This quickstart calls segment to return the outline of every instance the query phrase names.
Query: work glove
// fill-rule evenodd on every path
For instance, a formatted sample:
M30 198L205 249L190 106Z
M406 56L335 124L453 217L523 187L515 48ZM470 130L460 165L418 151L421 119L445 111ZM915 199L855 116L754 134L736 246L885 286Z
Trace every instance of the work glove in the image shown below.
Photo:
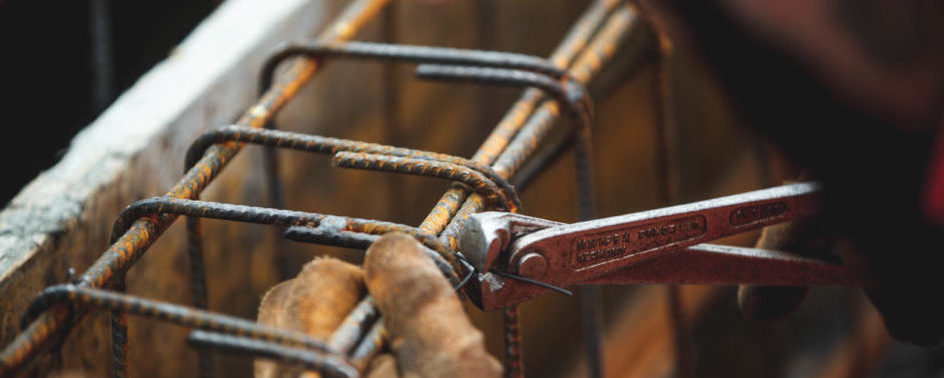
M471 324L456 293L416 240L404 234L387 234L371 245L367 252L363 268L332 258L318 258L307 264L295 278L276 285L263 297L258 314L259 323L304 333L326 341L364 296L369 293L376 301L388 334L389 352L375 358L364 375L370 377L498 377L501 373L501 365L485 351L482 333ZM304 372L295 367L257 359L255 366L255 377L317 376L316 372Z

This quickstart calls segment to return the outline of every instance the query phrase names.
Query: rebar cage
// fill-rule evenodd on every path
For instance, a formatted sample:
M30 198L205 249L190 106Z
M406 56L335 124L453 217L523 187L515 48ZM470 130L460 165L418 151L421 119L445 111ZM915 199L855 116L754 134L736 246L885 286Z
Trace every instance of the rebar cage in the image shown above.
M318 340L205 310L207 306L200 217L283 226L287 238L297 241L363 249L384 232L405 232L422 242L445 275L460 288L473 272L457 253L456 236L462 232L458 219L487 208L515 211L521 206L515 187L525 186L536 171L574 144L582 219L593 218L589 138L592 107L584 87L610 58L636 22L635 11L619 1L597 1L575 25L549 60L520 54L358 42L348 42L363 25L378 14L387 1L363 0L350 4L340 17L314 41L291 42L279 48L266 62L260 81L260 99L235 124L207 132L195 141L187 153L185 176L164 196L139 201L127 207L114 223L110 247L90 269L70 283L46 288L30 306L23 318L23 332L1 353L0 370L4 375L19 373L39 353L72 327L90 308L106 308L112 312L112 342L115 376L127 376L128 364L127 314L139 315L201 329L193 332L189 340L201 350L200 367L208 375L210 350L246 353L295 362L331 375L355 376L382 347L384 328L371 299L367 296L329 340ZM418 78L520 87L529 87L470 159L414 149L278 131L273 118L315 74L321 64L343 58L416 62ZM283 210L275 147L333 155L333 166L439 177L455 182L419 227L367 219ZM186 215L193 308L126 295L124 274L179 215ZM266 145L267 186L272 208L199 201L200 194L245 144ZM506 369L511 375L521 375L516 309L505 309L507 350ZM516 175L563 112L574 118L577 128L554 142L520 174ZM273 80L281 61L290 59L291 65Z
M492 209L516 212L522 205L519 194L539 173L573 148L579 219L595 218L590 135L594 112L587 87L618 52L637 51L654 67L657 80L653 89L657 190L661 203L675 203L680 195L674 127L664 57L671 52L671 42L643 25L637 10L626 1L597 0L580 16L548 59L516 53L353 41L359 31L377 21L390 42L394 27L392 18L382 11L389 0L359 0L352 2L315 40L286 41L265 59L259 78L259 98L235 123L210 129L194 140L185 154L184 175L164 196L142 199L126 207L113 223L110 246L92 266L68 283L45 288L24 312L21 332L0 354L0 376L12 376L27 370L44 352L55 347L92 308L110 310L114 376L128 376L130 349L146 343L129 340L127 314L189 327L188 343L198 351L200 375L211 376L213 353L248 355L295 364L332 376L356 376L363 372L371 358L384 349L386 332L374 300L365 296L330 338L321 340L209 310L207 272L201 218L268 225L284 240L364 250L383 233L408 233L427 247L429 256L459 291L475 274L458 249L458 238L463 232L461 220L473 213ZM434 177L451 184L419 226L373 219L286 209L281 164L291 163L279 158L277 149L330 155L334 167ZM406 147L403 138L397 136L396 67L415 65L414 76L424 80L526 88L470 158ZM354 60L383 63L381 107L391 145L279 130L274 119L327 64L341 64ZM148 299L126 293L125 275L180 215L186 216L186 255L191 302L189 306ZM201 195L246 145L263 146L262 174L267 207L200 200ZM584 287L579 293L586 362L591 376L602 376L601 347L601 291L595 287ZM712 294L705 292L687 297L676 287L668 287L669 317L676 331L676 370L683 375L691 370L691 354L684 339L691 315L682 312L683 302L704 303ZM503 310L506 375L523 376L517 308ZM279 255L281 278L297 270L297 259Z

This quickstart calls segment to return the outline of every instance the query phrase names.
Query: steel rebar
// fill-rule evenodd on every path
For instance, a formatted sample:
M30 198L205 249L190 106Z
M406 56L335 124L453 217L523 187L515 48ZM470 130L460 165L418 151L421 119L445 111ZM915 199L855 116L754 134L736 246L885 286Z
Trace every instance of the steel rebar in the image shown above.
M316 153L333 155L339 152L351 152L377 154L434 161L458 165L477 171L499 187L506 198L512 199L520 208L520 201L514 187L506 180L486 165L463 158L446 154L366 142L283 131L267 129L248 128L230 125L205 132L193 142L188 149L185 161L185 169L189 169L205 152L212 145L230 142L240 142Z
M346 152L338 152L332 160L332 164L338 167L380 171L440 178L460 182L469 186L472 191L483 196L490 205L515 213L520 206L520 200L515 193L511 198L495 183L479 172L461 165L443 162L377 154Z
M63 303L80 304L112 310L165 321L179 325L250 337L325 351L330 351L328 345L322 341L297 333L258 324L252 321L219 314L169 303L151 300L108 291L69 284L47 287L29 305L22 321L24 325L31 323L42 313L56 304Z
M173 217L164 216L157 219L140 219L83 274L81 285L91 287L101 287L114 278L118 270L125 270L139 258L173 221ZM41 315L0 352L0 375L20 372L41 350L50 345L54 337L71 328L69 311L60 306L54 306L51 310ZM300 59L239 119L238 124L246 126L261 127L297 93L303 83L307 82L317 71L318 63L310 59ZM219 172L240 150L240 144L214 148L167 193L170 197L191 198L197 196ZM321 37L326 40L344 41L351 38L389 0L359 0L350 4L333 25Z
M307 370L314 370L322 373L330 377L358 377L358 371L340 356L329 353L321 353L302 348L286 346L263 340L198 330L194 330L188 337L188 342L191 346L203 350L215 350L232 354L242 354L273 359L279 362L301 364Z

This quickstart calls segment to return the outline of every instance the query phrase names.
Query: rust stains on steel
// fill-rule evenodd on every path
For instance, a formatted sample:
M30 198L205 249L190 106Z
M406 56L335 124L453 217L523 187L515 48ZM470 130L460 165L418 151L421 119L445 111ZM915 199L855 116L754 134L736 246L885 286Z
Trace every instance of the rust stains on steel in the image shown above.
M540 89L528 89L520 98L492 132L472 158L476 162L488 164L503 177L510 177L536 148L538 143L544 138L560 112L558 102L548 101ZM616 10L619 1L596 1L577 23L550 59L557 67L566 67L576 59L570 70L572 78L585 85L612 56L620 42L628 35L635 20L635 13L625 3ZM470 195L463 187L456 185L447 191L419 227L433 234L441 234L441 241L451 249L455 249L458 243L457 237L461 231L461 220L486 208L483 196L475 194ZM375 326L364 339L378 339L384 330ZM517 339L517 327L506 327L506 338ZM520 353L512 356L520 366ZM601 31L594 36L600 25L604 25Z
M254 223L280 225L286 226L304 224L316 224L327 216L322 214L230 204L163 197L155 197L137 201L124 209L115 220L112 231L112 240L114 241L126 232L137 219L146 216L155 216L167 214L176 215L182 215Z
M89 268L82 276L80 285L84 287L102 287L136 261L162 232L173 222L174 217L165 215L140 219ZM11 375L22 370L41 349L49 345L53 338L66 330L66 324L71 311L63 306L53 306L34 321L9 345L0 353L0 375ZM292 66L238 121L241 126L262 127L280 110L317 71L318 63L309 59L299 59ZM195 198L230 160L238 153L242 145L237 142L225 146L212 148L168 193L168 197L183 198ZM367 22L375 16L389 0L359 0L351 4L331 27L319 37L324 40L338 42L349 40Z
M545 97L539 89L528 89L498 124L473 156L471 160L485 164L492 164L502 155L537 107ZM613 0L596 1L587 12L581 17L549 59L556 67L567 68L570 64L585 47L597 28L608 18L609 14L620 2ZM420 226L432 233L437 234L441 233L453 218L469 194L459 186L448 189ZM509 177L513 171L504 170L502 166L493 165L493 169L504 177ZM553 108L553 116L557 115L557 105L542 105L542 108ZM472 202L481 202L481 198L476 199L473 195Z
M520 87L534 87L540 89L560 103L582 122L580 127L588 127L592 116L592 105L583 85L576 81L568 78L562 81L551 76L547 76L537 73L513 69L470 66L462 66L431 64L423 64L416 68L415 75L421 79L459 82L463 81L480 84L497 85Z
M199 350L208 352L214 350L234 354L249 355L255 357L269 358L282 362L293 364L300 364L308 370L318 371L329 377L354 377L358 376L358 370L339 355L314 352L309 349L296 347L291 347L268 341L246 337L236 336L214 332L195 330L188 337L188 343Z
M339 223L338 230L361 234L378 235L391 232L401 232L413 236L429 248L448 256L454 255L439 243L435 237L425 234L417 228L406 225L375 220L307 212L268 208L164 197L155 197L148 199L140 200L126 207L114 222L112 234L113 240L124 234L130 229L132 224L142 217L171 216L185 215L192 217L209 218L242 222L275 225L316 227L328 218Z
M206 132L193 142L187 153L185 167L190 168L211 145L234 141L325 154L335 154L339 152L349 152L375 154L433 161L462 166L478 172L500 188L502 195L514 202L515 206L520 208L520 201L514 188L507 180L501 177L488 166L460 157L439 153L373 143L267 129L249 128L231 125Z
M346 49L338 43L348 39L384 5L385 1L362 0L351 4L333 27L321 35L320 43L300 53L309 59L299 59L234 126L206 134L190 149L185 176L164 196L132 204L116 221L113 244L76 284L51 288L35 302L35 319L0 355L0 375L16 373L60 332L67 332L72 307L81 315L88 304L112 309L117 322L113 332L116 351L116 374L124 374L126 349L123 320L125 311L177 322L185 321L179 312L151 313L144 300L97 289L110 284L121 290L124 273L179 215L188 215L189 247L195 278L194 291L198 308L205 304L202 276L199 217L205 217L290 226L301 235L306 227L322 227L327 215L196 201L200 193L247 142L335 154L335 165L441 177L467 184L473 192L458 184L450 188L419 228L379 221L336 217L344 220L340 226L330 226L332 231L375 235L390 232L406 232L441 254L453 267L444 272L454 280L461 271L461 256L455 255L456 237L461 230L455 220L485 209L485 204L500 204L513 211L518 205L517 196L507 180L534 151L539 141L544 138L563 107L580 114L582 124L589 125L589 108L574 94L573 84L585 85L611 55L632 24L633 16L629 6L613 0L598 0L578 22L552 57L552 66L536 58L514 54L354 43ZM301 85L311 79L321 62L317 58L326 53L347 56L473 64L491 67L527 69L557 78L565 90L559 90L552 79L543 84L535 74L503 70L496 80L505 81L530 75L530 80L516 80L518 84L536 85L552 92L551 100L539 89L528 89L471 159L368 143L251 129L270 125L274 114L296 95ZM385 332L382 321L376 320L363 338L351 336L364 331L375 316L367 314L373 305L368 297L350 318L355 326L342 327L336 335L349 352L349 362L359 369L381 348ZM197 346L246 351L289 358L293 351L228 335L197 334L190 337ZM520 355L517 351L517 320L508 326L510 367L520 372ZM579 129L577 151L589 157L589 127ZM589 160L578 161L578 179L589 183ZM267 73L273 71L279 60L299 52L290 52L268 63ZM175 308L201 314L209 312L179 306ZM213 329L239 335L239 329ZM356 240L362 244L370 238Z
M258 324L252 321L214 313L164 302L149 300L104 290L68 284L47 287L28 308L23 319L23 324L28 324L35 320L39 315L57 304L71 303L122 311L140 316L158 319L179 325L257 338L292 345L303 346L322 351L332 351L326 343L303 334Z
M514 213L520 206L520 200L515 193L510 197L494 182L478 171L460 165L443 162L376 154L348 152L338 152L332 160L332 164L338 167L380 171L434 177L460 182L469 186L472 191L484 197L486 202L496 208L501 208Z
M504 364L506 377L514 377L519 378L524 376L524 370L521 353L520 344L520 325L517 306L513 306L502 310L505 340L505 359Z
M455 65L510 68L538 72L557 78L563 77L565 70L549 63L544 59L524 54L427 46L417 46L362 42L350 42L342 44L333 44L320 41L300 41L283 44L267 59L263 67L260 85L262 89L269 87L276 69L284 59L300 56L306 56L311 58L338 57Z
M501 152L492 168L505 178L511 176L535 150L539 142L546 137L560 111L558 103L553 101L544 101L520 128L520 130ZM634 12L626 5L613 12L602 29L573 65L570 72L575 79L585 84L598 72L602 64L611 57L620 41L627 35L635 18ZM421 227L446 227L440 237L450 248L458 248L458 236L462 231L462 224L456 220L466 219L467 215L484 210L484 203L481 197L473 194L463 204L453 218L441 221L428 217ZM446 202L445 198L437 204L437 208L449 209L458 205ZM508 115L516 113L514 108ZM461 188L454 188L450 190L461 190Z
M373 299L368 297L362 300L354 309L331 336L327 344L336 350L347 353L351 351L356 345L362 335L367 331L364 326L373 322L380 317L379 311Z
M349 355L349 362L358 368L359 372L365 370L370 360L380 352L381 348L384 344L384 341L387 337L387 332L382 319L378 319Z
M288 43L275 51L265 62L260 79L260 90L264 90L270 86L276 70L282 61L288 58L302 56L320 60L325 57L339 57L396 61L407 61L423 63L456 64L474 65L490 67L513 68L543 73L557 79L564 75L563 70L538 57L512 53L422 46L410 46L378 43L358 42L340 44L319 40ZM281 183L277 174L280 163L274 148L270 146L264 149L265 173L273 207L282 207L282 194ZM277 129L275 123L271 120L264 125L268 129Z

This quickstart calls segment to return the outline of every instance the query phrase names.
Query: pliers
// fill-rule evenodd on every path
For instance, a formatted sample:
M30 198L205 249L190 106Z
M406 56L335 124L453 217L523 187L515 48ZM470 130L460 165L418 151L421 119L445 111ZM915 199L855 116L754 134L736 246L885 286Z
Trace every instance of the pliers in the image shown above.
M465 222L458 249L476 273L466 291L472 301L485 311L516 305L548 291L578 284L749 284L791 286L874 286L872 278L840 264L803 257L788 252L709 244L712 240L778 223L811 216L819 212L821 206L818 198L822 188L816 183L804 182L680 205L577 223L566 224L508 212L483 212L472 215Z

